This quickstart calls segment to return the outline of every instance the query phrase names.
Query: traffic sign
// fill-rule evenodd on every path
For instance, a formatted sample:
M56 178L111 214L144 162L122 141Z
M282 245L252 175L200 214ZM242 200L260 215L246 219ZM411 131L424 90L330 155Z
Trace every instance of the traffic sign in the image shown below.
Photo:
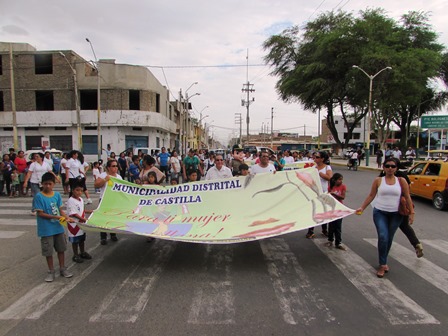
M436 115L432 116L422 116L421 119L421 128L438 129L444 129L448 128L448 115Z

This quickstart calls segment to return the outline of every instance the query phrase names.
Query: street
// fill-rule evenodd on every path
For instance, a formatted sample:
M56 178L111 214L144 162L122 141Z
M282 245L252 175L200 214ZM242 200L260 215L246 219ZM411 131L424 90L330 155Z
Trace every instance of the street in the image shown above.
M316 227L317 239L307 240L304 231L255 242L227 245L208 245L181 243L159 240L148 243L145 237L134 235L119 235L119 241L100 246L98 232L87 232L87 249L94 258L75 265L71 260L71 246L66 253L66 261L74 276L69 279L59 277L52 283L45 283L46 263L40 252L40 242L36 235L35 218L29 215L32 197L13 198L0 198L0 335L248 335L404 335L408 336L445 335L448 324L448 231L446 227L447 212L436 211L428 200L414 199L416 213L414 228L424 247L424 257L419 259L404 235L398 229L389 259L390 272L382 279L376 278L375 269L378 263L375 231L370 206L361 217L353 215L344 219L342 238L347 252L324 246L326 238L320 235L320 227ZM348 191L345 204L356 210L367 195L377 172L364 170L349 171L343 166L334 166L334 171L342 173ZM93 193L91 177L89 187L95 207L99 196Z

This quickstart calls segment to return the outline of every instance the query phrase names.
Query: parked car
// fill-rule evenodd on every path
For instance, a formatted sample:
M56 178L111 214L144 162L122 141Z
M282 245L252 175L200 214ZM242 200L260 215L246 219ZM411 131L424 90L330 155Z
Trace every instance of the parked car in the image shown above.
M413 195L432 200L433 206L438 210L445 210L448 206L448 162L441 160L431 160L416 162L414 166L408 170L408 176L411 182L410 189L411 195Z

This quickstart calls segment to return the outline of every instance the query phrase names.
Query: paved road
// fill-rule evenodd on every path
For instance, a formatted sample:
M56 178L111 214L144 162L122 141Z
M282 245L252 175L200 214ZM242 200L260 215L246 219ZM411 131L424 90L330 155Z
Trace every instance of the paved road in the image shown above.
M263 335L408 335L445 335L448 324L448 234L446 228L446 212L434 211L430 202L416 200L416 231L425 246L425 258L418 259L403 234L397 233L390 260L391 271L384 280L376 278L374 268L377 264L376 235L369 210L362 217L354 216L344 219L343 239L348 251L341 251L324 247L325 237L307 240L304 231L262 241L230 245L203 245L171 242L160 240L148 244L143 236L121 235L118 242L100 246L98 233L88 232L87 246L94 258L81 264L68 263L75 277L68 279L57 277L53 283L44 283L45 265L35 233L35 218L28 215L31 198L14 199L0 198L0 335ZM362 202L376 173L363 170L355 172L336 167L344 176L349 191L346 204L355 208ZM93 193L94 205L99 197Z

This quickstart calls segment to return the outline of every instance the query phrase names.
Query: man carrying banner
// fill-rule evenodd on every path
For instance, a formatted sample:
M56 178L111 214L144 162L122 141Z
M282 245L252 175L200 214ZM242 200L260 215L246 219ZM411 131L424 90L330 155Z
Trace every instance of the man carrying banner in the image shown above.
M225 166L224 164L224 160L222 155L216 155L215 162L215 166L211 167L207 172L205 178L205 180L213 180L230 178L233 176L232 173L231 169Z

